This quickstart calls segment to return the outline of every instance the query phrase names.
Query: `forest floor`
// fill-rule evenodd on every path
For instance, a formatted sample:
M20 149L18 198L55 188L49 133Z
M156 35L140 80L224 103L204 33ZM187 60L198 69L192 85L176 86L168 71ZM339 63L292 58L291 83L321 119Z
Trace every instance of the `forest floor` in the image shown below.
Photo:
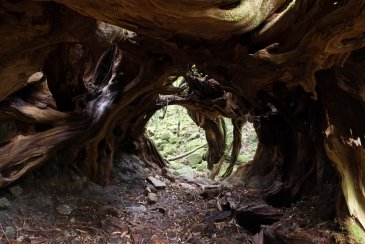
M280 240L272 243L323 243L347 243L343 235L338 233L338 226L333 222L334 210L327 207L335 204L324 205L328 196L324 195L301 201L287 207L274 208L266 204L254 190L242 189L217 188L215 183L203 178L176 177L168 179L154 174L151 170L139 171L145 164L133 156L123 155L121 162L114 167L112 182L108 186L100 187L69 172L59 173L57 178L48 174L51 170L47 167L40 171L30 174L16 185L0 190L0 243L165 243L260 243L261 230L266 230L268 234L267 239ZM146 180L151 175L167 185L162 189L156 189ZM148 196L149 191L156 192L156 202L152 203ZM257 216L251 211L255 210L262 213L268 210L268 215L262 214ZM270 233L280 233L280 236L270 236Z
M115 159L111 182L105 187L99 186L79 176L72 170L61 170L50 164L35 172L29 173L25 178L6 188L0 189L0 243L160 243L261 243L264 235L266 243L349 243L348 239L335 220L335 214L334 189L329 188L320 195L290 204L274 207L267 204L254 189L220 187L217 182L209 180L204 155L206 148L202 147L199 151L170 163L171 174L164 177L146 168L146 164L134 156L124 154ZM160 151L166 158L170 158L200 146L205 143L203 131L196 126L180 108L172 108L164 115L160 113L151 120L147 132L155 141ZM243 130L243 144L240 156L242 165L252 159L258 141L252 126L248 125ZM153 186L146 178L153 177L165 186ZM232 129L228 126L228 132Z

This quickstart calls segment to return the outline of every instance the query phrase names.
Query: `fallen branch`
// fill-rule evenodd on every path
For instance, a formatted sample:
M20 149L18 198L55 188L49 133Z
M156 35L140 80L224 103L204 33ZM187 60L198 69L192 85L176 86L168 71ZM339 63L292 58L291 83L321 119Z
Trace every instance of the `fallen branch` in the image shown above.
M166 160L170 161L174 161L180 159L189 155L202 148L208 145L206 144L204 144L200 146L185 153L181 155L179 155L175 157L168 159Z

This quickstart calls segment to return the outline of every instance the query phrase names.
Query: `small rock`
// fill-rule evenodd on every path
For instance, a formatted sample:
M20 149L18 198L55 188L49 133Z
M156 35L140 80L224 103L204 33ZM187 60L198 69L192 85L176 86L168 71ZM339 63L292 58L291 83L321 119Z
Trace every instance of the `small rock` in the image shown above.
M180 184L179 182L179 185L186 189L193 190L195 189L195 187L189 184L181 182Z
M17 242L15 243L27 243L25 241L25 237L23 236L18 236L16 240Z
M147 199L148 203L153 204L157 202L158 201L158 197L157 194L153 193L149 193L147 197Z
M16 196L20 196L23 192L23 190L21 186L17 185L9 187L9 191L13 194L12 195L16 197Z
M200 164L202 161L202 155L198 154L199 153L196 153L192 154L188 156L188 160L189 164L194 166L195 165Z
M172 172L166 168L163 168L162 170L162 174L164 177L172 182L175 182L175 178Z
M156 188L152 185L151 184L147 184L147 186L150 190L150 192L154 193L158 193L157 192Z
M70 221L70 223L75 223L76 221L76 219L75 218L71 218Z
M12 227L11 226L7 226L5 229L5 234L8 239L13 239L15 238L17 234L16 230Z
M64 236L68 238L70 237L74 237L78 235L77 234L75 231L71 230L72 231L65 230L64 232Z
M173 175L179 177L180 175L178 171L174 170L173 173Z
M146 212L147 210L145 206L144 205L141 205L137 206L128 207L126 208L132 212Z
M163 182L151 176L150 176L146 179L157 189L164 189L166 187L166 183Z
M201 187L205 187L209 185L213 185L215 182L209 179L199 178L201 177L196 177L192 180L194 181L188 181L189 183L193 183L200 186Z
M1 198L0 199L0 210L3 210L8 209L11 205L11 204L7 198L3 197Z
M62 205L60 205L56 208L57 212L63 215L70 215L72 211L73 210L71 206L64 204Z
M176 172L177 172L179 176L185 177L189 177L193 178L195 174L194 170L189 166L185 166L180 169L176 170Z
M181 175L180 178L181 179L187 182L193 183L195 181L193 176L189 175Z
M169 179L165 178L164 177L163 182L165 182L167 184L171 184L171 181Z
M145 189L145 193L147 194L152 192L150 188L147 186Z
M169 132L166 132L161 135L161 139L167 141L170 139L171 135Z

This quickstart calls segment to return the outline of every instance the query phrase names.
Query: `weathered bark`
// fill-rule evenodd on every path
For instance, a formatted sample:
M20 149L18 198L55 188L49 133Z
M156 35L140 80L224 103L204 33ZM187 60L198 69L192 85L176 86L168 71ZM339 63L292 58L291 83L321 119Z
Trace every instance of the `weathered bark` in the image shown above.
M248 184L262 189L264 196L269 203L276 206L287 205L305 195L314 193L316 188L319 192L325 184L336 184L336 174L327 157L323 146L324 136L322 132L325 125L325 111L318 102L311 101L308 95L303 90L299 89L294 93L286 96L283 92L276 91L277 95L283 100L280 101L273 97L266 94L261 95L263 102L270 104L265 111L259 111L260 115L251 115L257 134L259 141L258 149L252 163L241 168L240 171L244 172Z
M1 175L0 186L6 186L30 170L43 164L48 161L64 164L75 163L81 172L102 185L108 181L115 151L121 143L128 149L142 134L146 123L155 110L155 101L158 95L156 84L161 84L176 67L168 66L169 59L163 56L157 57L148 53L140 52L138 58L143 56L144 62L137 63L136 57L128 54L110 43L111 39L126 37L128 33L117 27L98 24L94 20L84 17L58 6L37 3L43 10L42 14L52 10L56 16L61 18L61 27L72 32L76 26L78 34L73 37L72 42L65 42L67 37L52 33L46 42L34 34L35 41L22 52L31 52L40 45L38 39L43 42L49 55L38 60L44 64L44 77L40 73L31 77L28 81L28 86L2 102L1 119L7 123L12 123L16 126L10 126L11 131L2 142L0 161ZM59 28L58 23L50 19L44 19L51 28ZM63 23L69 15L76 22L69 26ZM145 150L153 150L153 143L145 146ZM10 4L11 8L23 11L23 8L17 9L17 4ZM30 7L29 11L38 12L38 8ZM39 69L30 65L33 72ZM6 68L2 73L10 74ZM18 87L13 87L13 92L17 91ZM26 18L21 20L26 22L30 21ZM20 33L14 32L14 38ZM102 54L103 49L107 51ZM20 83L15 81L9 83Z
M361 97L361 93L346 93L343 89L343 82L349 82L350 78L345 65L345 69L320 71L317 75L318 83L318 92L320 100L326 105L327 111L327 126L325 131L326 135L324 142L326 153L337 169L341 178L341 186L349 211L352 216L357 216L358 221L365 227L365 176L364 171L365 165L363 144L365 137L363 122L365 118L365 112L362 100L357 100ZM350 63L356 65L355 54L349 59ZM347 87L354 90L354 83L347 83ZM332 99L334 95L337 99ZM362 49L359 53L363 53ZM361 59L357 61L363 62Z
M223 175L224 176L221 177L226 178L232 174L234 166L237 161L238 156L242 146L242 136L241 132L243 127L246 122L246 118L244 117L245 118L236 119L232 119L233 131L233 136L232 149L231 156L229 160L229 165L226 171Z
M206 75L204 75L190 69L188 73L185 77L185 82L181 88L175 89L170 88L165 90L166 93L173 92L174 95L160 95L156 103L161 107L169 105L180 105L186 108L190 117L196 125L204 129L208 146L206 157L208 169L212 170L214 165L221 161L226 151L226 140L227 134L225 122L221 116L232 118L232 123L234 128L233 135L234 133L233 147L230 159L230 165L224 175L225 178L230 175L236 162L241 146L241 131L245 121L248 111L248 104L244 99L234 95L223 87L215 80Z
M83 2L85 1L57 0L73 9L80 12L112 24L125 27L133 31L155 37L162 37L165 39L185 39L179 34L187 34L192 36L192 38L201 37L212 39L226 39L232 35L248 32L258 26L271 14L284 5L285 0L263 0L247 1L215 0L191 1L185 0L177 2L158 0L149 0L135 1L121 0L117 1L109 0L103 2L95 1Z
M335 185L339 180L350 214L364 226L364 174L363 142L365 137L364 88L365 0L331 1L275 1L271 0L241 1L219 0L183 1L95 1L57 0L66 6L92 18L80 15L59 4L41 1L1 1L1 30L4 34L1 40L0 99L1 140L0 155L0 187L9 184L30 170L47 162L74 163L90 178L102 184L107 181L116 148L147 156L148 151L155 155L144 159L164 165L153 145L143 135L145 123L157 109L168 104L179 104L202 116L212 123L208 128L215 128L210 139L220 154L224 139L215 122L221 115L234 119L243 119L250 109L260 142L256 156L252 163L239 171L237 176L245 170L248 182L263 189L266 197L273 204L280 204L279 197L295 200L328 184ZM189 88L194 91L187 97L171 87L172 77L185 75ZM185 68L195 63L208 77L188 77ZM130 29L134 33L103 23L101 20ZM212 156L211 162L216 162L217 156Z
M226 147L226 127L224 121L222 117L218 117L214 120L204 117L204 115L197 113L193 113L189 111L188 113L190 117L196 124L204 129L208 145L208 149L205 157L208 164L208 169L213 169L213 165L218 163L224 154Z

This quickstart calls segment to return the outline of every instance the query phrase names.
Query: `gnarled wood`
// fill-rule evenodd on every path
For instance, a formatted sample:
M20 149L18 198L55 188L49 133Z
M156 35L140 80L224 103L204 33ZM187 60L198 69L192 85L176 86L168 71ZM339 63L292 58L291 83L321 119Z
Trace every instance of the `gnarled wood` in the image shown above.
M143 136L144 126L155 111L168 104L180 104L190 109L199 124L198 114L204 120L212 147L218 148L217 152L210 151L212 163L221 158L224 139L220 115L235 119L244 119L246 114L254 122L260 143L254 161L237 173L245 171L246 183L262 188L266 200L274 204L283 197L291 201L323 189L326 184L335 185L340 181L350 213L364 226L364 174L363 144L365 133L364 88L365 0L331 1L275 1L271 0L237 1L226 0L172 1L153 0L139 1L116 0L98 1L59 0L54 2L36 1L1 1L1 29L3 36L1 40L0 99L1 144L0 149L0 186L4 186L19 178L28 171L49 161L73 163L94 181L104 184L108 178L116 148L146 156L145 151L153 154L147 161L155 160L160 167L163 163L151 142ZM185 76L190 93L185 94L171 86L173 77ZM193 64L209 76L193 75L185 69ZM105 21L119 26L114 26L99 21ZM64 6L75 10L81 14L72 11Z
M201 37L211 39L226 39L230 35L245 33L260 25L264 20L284 4L285 0L263 0L245 1L223 0L211 0L191 1L185 0L176 2L172 1L154 0L129 1L125 0L114 1L110 0L102 2L96 1L82 2L84 1L61 0L56 1L62 3L79 12L96 18L115 25L122 26L142 34L167 39L179 39L181 34L187 34L193 37ZM199 18L198 22L195 20Z

